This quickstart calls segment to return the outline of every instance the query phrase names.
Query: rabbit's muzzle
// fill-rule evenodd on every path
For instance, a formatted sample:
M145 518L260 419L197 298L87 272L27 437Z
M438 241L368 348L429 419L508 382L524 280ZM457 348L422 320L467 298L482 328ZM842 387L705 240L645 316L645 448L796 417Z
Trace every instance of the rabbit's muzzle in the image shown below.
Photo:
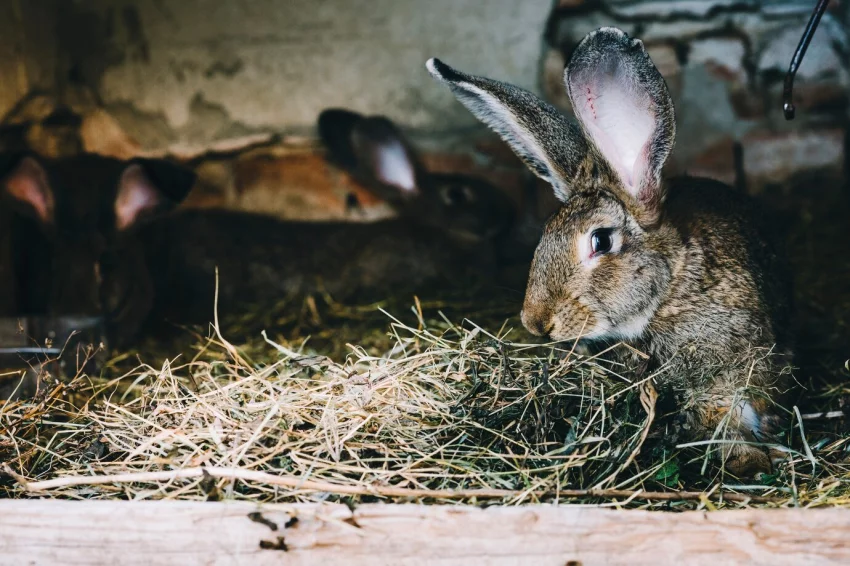
M521 320L526 329L531 333L538 336L547 336L554 340L566 340L582 338L590 338L599 333L599 317L594 314L591 309L578 300L574 299L555 302L550 300L535 300L531 294L527 294L521 314Z
M552 318L548 309L529 308L525 305L521 312L521 319L522 323L527 330L534 335L539 336L544 336L548 335L552 328Z

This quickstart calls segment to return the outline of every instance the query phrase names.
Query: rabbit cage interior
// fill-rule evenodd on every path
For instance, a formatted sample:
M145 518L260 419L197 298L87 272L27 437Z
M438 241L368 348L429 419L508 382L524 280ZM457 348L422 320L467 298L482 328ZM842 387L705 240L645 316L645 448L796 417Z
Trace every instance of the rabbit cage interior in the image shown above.
M850 373L850 192L847 187L846 133L850 106L850 3L831 1L795 78L796 119L783 117L783 79L815 2L799 0L599 0L454 1L276 0L7 0L0 7L0 98L3 192L1 252L0 494L4 497L212 499L473 502L487 498L504 504L571 499L592 502L626 499L631 507L683 509L708 506L840 504L850 495ZM548 184L531 175L514 153L428 74L424 62L435 55L457 68L527 88L571 117L563 71L577 42L600 26L615 26L640 39L671 90L676 109L676 145L664 172L715 178L753 196L786 238L795 283L795 393L778 440L786 456L757 478L737 477L713 456L724 431L703 442L689 442L671 399L647 384L664 380L664 368L626 368L607 355L625 344L594 354L572 340L554 343L527 333L519 319L532 256L546 220L560 206ZM204 468L236 470L227 477L144 477L144 473ZM86 477L140 472L133 481L88 483ZM310 479L319 488L285 487L280 477ZM239 470L267 473L266 480L239 476Z

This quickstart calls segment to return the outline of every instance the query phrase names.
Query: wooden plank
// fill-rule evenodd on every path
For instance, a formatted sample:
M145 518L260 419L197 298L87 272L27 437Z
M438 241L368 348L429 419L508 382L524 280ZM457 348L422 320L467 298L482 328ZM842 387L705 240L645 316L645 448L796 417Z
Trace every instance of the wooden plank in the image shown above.
M478 507L364 504L353 511L342 505L258 505L242 503L8 500L0 502L0 565L121 565L211 564L292 565L343 564L376 566L387 565L485 565L654 564L850 564L850 509L752 509L731 511L670 513L574 506Z

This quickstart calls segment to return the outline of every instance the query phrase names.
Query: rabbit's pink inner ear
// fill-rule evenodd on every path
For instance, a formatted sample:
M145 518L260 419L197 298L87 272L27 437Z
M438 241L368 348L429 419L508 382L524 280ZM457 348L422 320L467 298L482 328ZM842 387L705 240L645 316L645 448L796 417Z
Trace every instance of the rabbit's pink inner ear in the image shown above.
M615 72L601 77L592 77L587 81L576 80L571 86L571 93L575 101L575 110L587 133L602 156L612 167L629 193L638 198L649 155L647 149L656 128L655 114L650 98L622 72Z
M417 193L419 189L414 161L408 150L400 140L386 140L373 148L372 163L374 177L382 184L399 189L403 194L410 195Z
M7 193L13 198L30 208L41 222L48 224L52 223L54 219L54 198L46 173L40 164L34 159L30 157L24 157L12 173L6 177L4 182Z
M116 229L121 230L129 228L145 213L151 211L160 205L163 199L161 192L153 183L147 175L142 166L137 163L129 166L125 169L121 176L115 204Z

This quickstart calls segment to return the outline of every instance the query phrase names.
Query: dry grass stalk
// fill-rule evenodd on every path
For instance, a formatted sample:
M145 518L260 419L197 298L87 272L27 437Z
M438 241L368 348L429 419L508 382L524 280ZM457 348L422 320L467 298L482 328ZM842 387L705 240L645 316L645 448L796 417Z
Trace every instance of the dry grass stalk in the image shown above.
M0 411L0 454L9 480L0 483L7 496L77 498L243 499L252 501L403 500L470 502L489 500L509 504L547 500L609 501L618 505L715 507L720 502L748 505L821 504L846 500L846 467L844 463L818 459L817 476L808 456L795 455L771 485L739 485L722 475L685 477L687 467L700 468L702 449L678 450L668 442L669 424L659 420L653 375L636 381L602 360L577 355L572 344L511 344L505 340L508 329L496 336L475 325L426 320L420 305L414 311L415 327L393 318L390 329L391 345L382 356L355 345L341 364L277 338L237 345L225 341L218 329L188 362L173 359L156 368L142 364L120 379L105 383L82 376L48 391L41 400L6 404ZM86 390L89 398L79 403L68 392ZM813 456L823 446L811 446Z

